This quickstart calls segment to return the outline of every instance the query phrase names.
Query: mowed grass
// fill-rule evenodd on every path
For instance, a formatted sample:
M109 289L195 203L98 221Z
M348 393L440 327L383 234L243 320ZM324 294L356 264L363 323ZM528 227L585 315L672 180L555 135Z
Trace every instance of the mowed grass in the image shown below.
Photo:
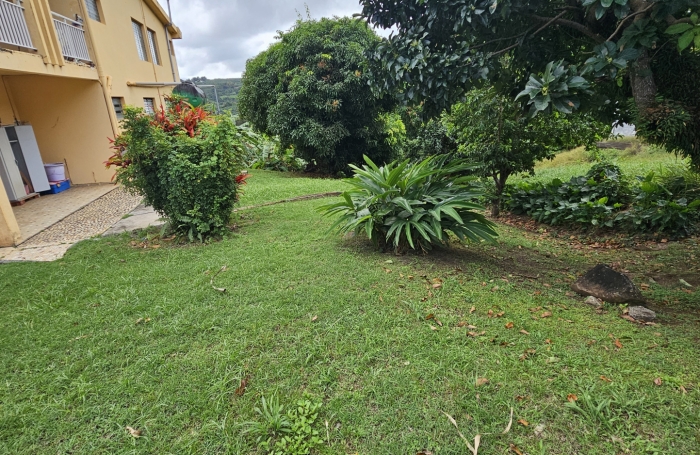
M469 451L443 412L453 415L467 439L483 434L479 455L514 453L510 445L527 454L700 454L700 364L697 360L700 295L697 290L698 239L652 246L644 250L572 249L568 237L501 226L499 245L454 246L427 256L381 254L361 238L343 239L326 233L331 223L313 210L330 200L313 200L252 209L236 214L237 230L224 240L207 245L175 246L165 242L140 244L143 234L85 241L72 248L63 260L52 263L0 264L0 454L260 454L254 439L241 433L240 423L258 418L252 408L275 393L286 406L308 393L323 403L318 429L325 442L321 454L465 454ZM660 314L659 326L640 326L619 318L620 308L609 305L601 315L567 292L571 280L597 262L617 263L631 273L637 283L649 283L645 273L660 270L676 280L658 281L645 291ZM240 205L253 205L300 195L345 189L343 182L311 180L268 172L254 172ZM225 265L229 268L217 276L213 285L227 288L226 294L211 289L211 276ZM679 274L697 287L684 290L673 274ZM244 396L234 393L244 377L250 377ZM573 393L584 413L566 407ZM141 438L130 437L127 426L143 431ZM511 431L502 435L513 409Z

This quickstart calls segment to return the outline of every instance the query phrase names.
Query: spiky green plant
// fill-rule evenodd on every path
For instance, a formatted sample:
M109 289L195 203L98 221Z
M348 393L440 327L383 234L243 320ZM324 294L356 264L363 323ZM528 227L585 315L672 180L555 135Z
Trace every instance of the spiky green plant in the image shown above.
M351 165L356 175L346 181L354 187L342 194L343 200L337 203L321 206L318 210L327 216L340 216L332 228L344 234L349 232L364 233L378 246L383 247L390 245L397 252L403 252L409 249L428 251L435 245L444 245L449 241L448 231L463 241L493 241L497 234L492 223L481 214L483 207L473 201L483 194L473 177L465 175L473 166L461 160L449 161L446 156L430 157L418 163L412 164L407 160L402 162L395 161L380 167L365 156L366 165L359 167Z

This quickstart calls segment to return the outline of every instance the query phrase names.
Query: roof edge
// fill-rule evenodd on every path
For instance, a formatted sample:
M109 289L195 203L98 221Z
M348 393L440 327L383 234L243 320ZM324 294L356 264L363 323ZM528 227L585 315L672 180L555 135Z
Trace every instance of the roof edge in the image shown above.
M182 33L179 27L174 24L170 22L170 19L168 14L159 3L158 0L143 0L156 15L161 22L166 26L171 35L172 39L182 39Z

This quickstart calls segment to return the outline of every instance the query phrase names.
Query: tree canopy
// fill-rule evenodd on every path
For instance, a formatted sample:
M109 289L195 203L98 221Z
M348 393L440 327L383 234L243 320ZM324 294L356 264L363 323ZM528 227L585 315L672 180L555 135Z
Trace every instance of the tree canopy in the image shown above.
M581 146L595 146L595 143L610 134L611 127L582 114L564 115L558 112L544 114L533 117L529 115L513 98L501 95L491 87L483 89L474 89L468 93L464 102L454 105L450 114L444 118L450 134L458 142L458 153L476 164L478 173L483 177L492 179L495 185L495 192L492 204L492 215L499 216L500 200L508 178L512 175L522 172L534 172L534 167L537 161L553 158L556 152Z
M700 1L696 0L411 0L361 0L364 18L376 26L396 29L391 37L377 46L373 54L375 88L382 93L399 93L407 102L424 103L427 112L438 113L461 100L473 87L488 83L529 105L533 113L555 110L565 114L580 110L591 111L602 121L633 121L642 136L673 151L692 157L696 166L700 166L700 85L697 80L700 68L700 27L698 16Z
M378 98L371 89L368 77L366 52L381 41L364 21L347 18L328 19L300 21L289 31L278 34L279 41L247 63L239 98L239 110L242 118L250 122L255 129L266 134L279 136L282 147L293 146L297 155L315 165L314 170L330 173L348 170L347 164L361 162L363 153L376 161L383 162L391 156L391 149L387 140L387 131L380 115L396 106L393 97Z

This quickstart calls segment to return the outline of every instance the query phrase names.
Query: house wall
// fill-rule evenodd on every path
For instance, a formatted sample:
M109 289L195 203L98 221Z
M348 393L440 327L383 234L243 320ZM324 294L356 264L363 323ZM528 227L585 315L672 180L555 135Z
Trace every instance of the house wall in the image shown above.
M21 236L19 227L16 220L8 197L4 185L0 184L0 247L4 247L13 246L19 242Z
M4 77L0 75L0 125L6 125L14 123L16 118L16 115L11 104L8 94L9 90L5 84Z
M68 78L45 76L21 75L23 76L4 76L5 85L9 90L16 107L20 120L33 126L41 154L44 162L67 162L71 180L75 184L84 184L110 181L114 171L106 170L103 164L111 154L108 138L114 136L104 96L99 82Z
M97 57L100 70L109 80L105 82L109 97L122 97L127 105L143 107L143 98L155 98L157 105L164 102L163 97L171 92L171 88L136 87L128 86L126 82L179 82L176 59L173 55L174 78L168 55L167 39L171 39L171 32L166 36L163 22L149 6L145 0L101 0L102 17L100 22L90 19L86 20ZM132 19L144 25L144 37L149 61L144 61L139 58L132 25ZM159 65L153 61L148 43L147 28L155 32L158 52L160 59ZM76 0L62 0L67 2Z

